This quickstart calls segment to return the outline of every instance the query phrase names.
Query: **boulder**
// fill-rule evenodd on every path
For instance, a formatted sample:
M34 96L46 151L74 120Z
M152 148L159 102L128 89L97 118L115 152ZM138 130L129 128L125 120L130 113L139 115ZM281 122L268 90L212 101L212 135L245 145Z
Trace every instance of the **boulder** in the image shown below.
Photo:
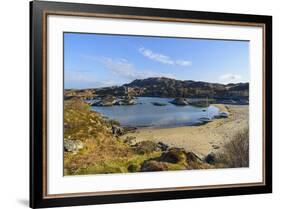
M208 154L205 158L205 162L207 162L209 164L214 164L216 160L216 154L212 152Z
M96 101L91 103L90 105L93 106L111 106L115 104L116 102L116 98L112 96L109 96L101 98L100 99Z
M188 105L189 104L187 100L188 99L182 98L176 98L172 101L171 102L172 104L181 106Z
M172 163L177 163L183 161L187 160L186 159L186 153L184 149L180 148L170 148L167 152L161 153L163 154L159 157L159 161L162 161Z
M167 163L163 162L161 162L154 160L147 160L149 161L145 161L141 166L140 172L141 170L141 172L158 171L166 171L168 170L168 166Z
M166 106L167 104L166 103L154 102L150 102L155 106Z
M159 147L158 149L157 144L151 141L142 141L137 143L133 146L133 147L136 153L140 154L144 154L149 153L156 151L159 151Z
M202 163L202 161L195 153L191 152L187 152L186 155L186 161L189 162Z

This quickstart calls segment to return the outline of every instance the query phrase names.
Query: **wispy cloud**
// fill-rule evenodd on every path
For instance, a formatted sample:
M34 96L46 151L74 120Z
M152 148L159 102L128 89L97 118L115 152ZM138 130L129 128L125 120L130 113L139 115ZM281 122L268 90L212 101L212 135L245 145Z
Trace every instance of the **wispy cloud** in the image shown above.
M144 56L152 60L159 62L163 64L177 65L182 66L189 66L193 63L191 61L187 60L175 60L168 56L160 53L153 52L152 50L142 47L140 49L139 47L139 52Z
M133 63L130 62L126 59L121 58L117 59L115 59L107 57L104 57L99 60L105 65L106 68L114 73L118 76L120 76L126 78L130 80L137 79L141 79L149 77L175 77L171 74L162 73L158 73L148 70L136 69L136 68Z
M177 60L174 62L178 65L185 66L189 66L193 63L191 61L185 60Z
M242 77L241 75L229 73L230 74L224 74L219 77L219 80L225 83L238 82L240 82L242 78Z
M143 47L142 46L139 50L140 53L144 56L152 60L165 64L174 64L174 61L168 56L162 54L156 53L152 51L149 49L147 49Z
M134 64L128 60L124 58L119 58L103 57L91 56L82 54L81 57L85 58L83 59L88 59L93 61L102 63L105 67L105 68L113 73L118 77L120 77L128 81L129 82L135 79L142 79L150 77L164 77L175 78L175 75L168 73L163 73L155 72L152 70L136 68Z

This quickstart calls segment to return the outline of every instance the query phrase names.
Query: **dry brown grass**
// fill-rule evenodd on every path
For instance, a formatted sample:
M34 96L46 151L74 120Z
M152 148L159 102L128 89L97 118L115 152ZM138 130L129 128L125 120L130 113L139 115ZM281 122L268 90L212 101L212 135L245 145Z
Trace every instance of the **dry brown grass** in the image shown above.
M227 143L225 145L222 152L218 154L218 165L223 165L223 167L235 168L238 167L248 167L249 165L249 130L248 128L239 132Z

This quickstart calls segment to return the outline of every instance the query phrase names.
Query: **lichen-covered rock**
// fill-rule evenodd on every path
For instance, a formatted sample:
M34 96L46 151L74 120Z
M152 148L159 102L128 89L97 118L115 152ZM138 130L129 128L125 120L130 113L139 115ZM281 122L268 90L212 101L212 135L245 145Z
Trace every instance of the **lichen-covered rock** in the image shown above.
M159 149L156 143L155 143L151 141L142 141L137 143L133 146L133 147L136 153L139 154L143 154L150 153L155 151L159 151Z
M83 149L84 146L82 142L78 140L73 140L65 139L64 142L64 151L68 152L77 153L79 150Z

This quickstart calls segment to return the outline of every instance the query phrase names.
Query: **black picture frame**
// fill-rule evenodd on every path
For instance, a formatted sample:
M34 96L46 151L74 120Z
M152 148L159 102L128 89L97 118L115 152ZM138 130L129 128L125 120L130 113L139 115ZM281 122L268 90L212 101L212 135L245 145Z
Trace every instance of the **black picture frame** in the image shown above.
M266 16L207 12L146 8L134 7L112 6L86 4L34 1L30 3L30 207L37 208L64 206L69 206L129 202L192 198L222 196L251 194L272 193L272 16ZM46 47L44 44L46 29L45 19L48 14L57 14L59 13L66 15L77 16L84 14L96 14L123 15L136 19L140 17L155 18L160 18L164 20L175 19L180 21L185 19L218 23L231 22L262 24L265 28L264 65L265 70L264 79L264 125L265 148L264 163L265 164L264 171L265 177L263 185L244 185L238 187L206 188L191 190L188 189L163 191L126 193L113 194L91 195L63 196L46 196L46 174L44 168L46 165L45 153L46 139L46 94L47 88L45 72L45 65Z

